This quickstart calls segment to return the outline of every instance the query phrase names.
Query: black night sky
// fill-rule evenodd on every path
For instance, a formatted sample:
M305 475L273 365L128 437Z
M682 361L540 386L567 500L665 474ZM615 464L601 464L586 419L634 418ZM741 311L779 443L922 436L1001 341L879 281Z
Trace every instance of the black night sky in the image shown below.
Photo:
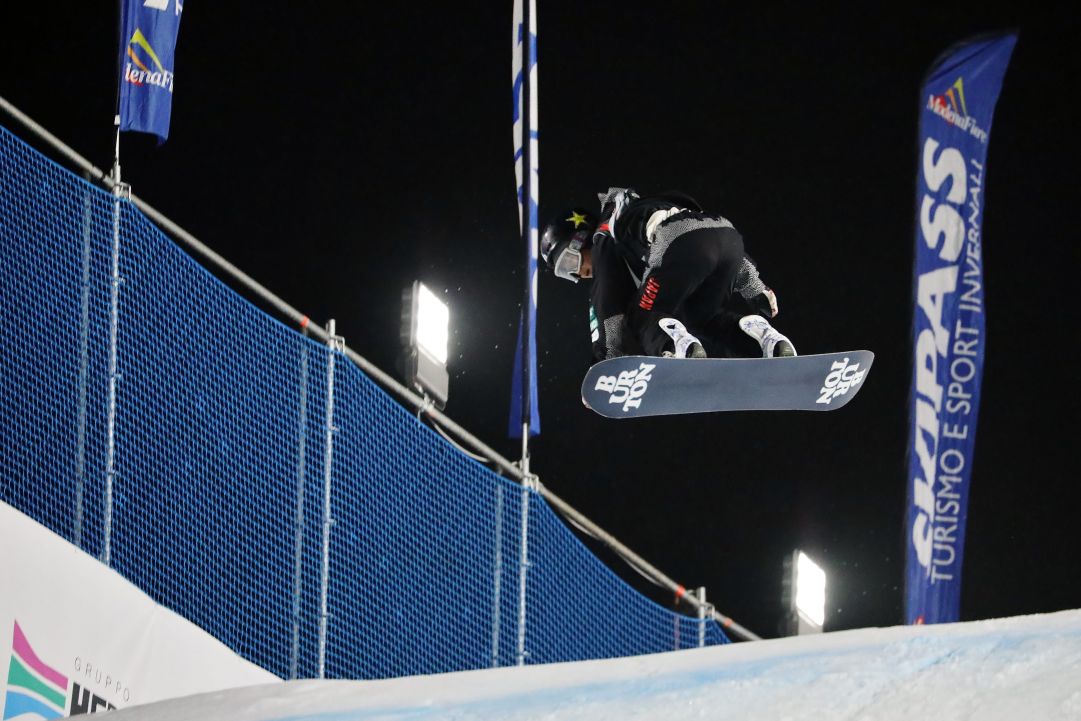
M617 184L645 192L679 188L733 221L781 304L776 324L803 354L867 347L878 355L866 386L850 405L836 413L750 413L609 422L581 406L578 387L590 361L586 287L541 277L538 334L542 435L532 441L532 467L546 486L688 588L704 584L717 608L763 636L775 636L781 613L782 559L796 546L805 550L830 573L827 631L901 623L902 610L918 109L922 76L941 51L974 34L1016 28L1020 34L995 115L989 150L983 233L987 352L968 520L962 614L968 620L1081 607L1077 488L1079 207L1079 13L1035 3L916 2L823 9L812 3L597 3L539 0L540 192L542 218ZM511 126L511 3L228 3L187 0L180 29L171 138L159 149L150 137L127 134L122 141L122 171L136 193L318 323L334 317L349 346L390 372L397 357L401 290L417 278L446 296L452 313L450 416L511 459L519 457L519 443L506 438L511 371L524 268L517 226ZM0 93L101 168L112 163L116 10L100 3L18 3L0 23ZM624 578L664 605L672 603L604 549L588 542Z

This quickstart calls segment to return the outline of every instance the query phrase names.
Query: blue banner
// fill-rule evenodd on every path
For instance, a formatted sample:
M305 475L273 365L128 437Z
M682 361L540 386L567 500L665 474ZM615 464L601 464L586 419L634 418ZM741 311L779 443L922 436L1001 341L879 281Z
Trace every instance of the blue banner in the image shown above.
M538 173L539 142L538 137L536 31L536 0L515 0L512 43L513 111L514 154L521 237L526 249L526 270L523 309L519 330L515 359L508 433L511 438L521 438L524 426L528 423L530 436L541 433L537 397L536 372L536 311L539 232L538 223L539 190Z
M920 117L914 281L913 374L910 399L905 617L909 624L959 621L962 558L985 348L985 316L981 224L984 211L987 151L994 107L1017 36L1008 34L971 40L948 50L932 67L923 86Z
M119 102L120 130L144 132L158 136L160 144L168 138L174 84L174 54L183 6L182 0L123 0L121 6L121 29Z

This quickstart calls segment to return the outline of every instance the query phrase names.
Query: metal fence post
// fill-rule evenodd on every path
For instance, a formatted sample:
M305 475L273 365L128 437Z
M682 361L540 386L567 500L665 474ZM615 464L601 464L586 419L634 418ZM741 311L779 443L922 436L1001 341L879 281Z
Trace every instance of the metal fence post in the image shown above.
M309 379L309 349L306 343L301 346L297 453L296 504L294 556L293 623L293 634L290 665L290 679L298 678L301 614L304 531L305 521L306 454L308 389Z
M83 545L84 499L86 479L86 442L89 348L89 312L92 209L92 191L88 186L85 190L82 235L82 253L80 350L79 363L77 414L75 513L73 535L73 543L81 549ZM90 183L91 178L85 171L82 176Z
M324 470L323 544L320 600L318 670L320 680L325 677L328 618L329 566L330 533L332 521L331 512L331 499L333 439L338 430L333 421L334 405L334 379L335 361L337 354L341 353L344 345L344 339L336 335L335 322L333 318L327 324L328 344L330 351L328 357Z
M492 626L492 668L500 666L501 600L501 594L503 563L502 538L503 531L504 491L502 483L497 482L496 489L495 546L494 550L493 571L494 576Z
M523 459L523 475L521 495L521 523L519 573L519 605L517 659L517 665L521 666L525 665L528 652L525 645L527 624L527 575L529 564L528 528L530 492L536 488L536 477L529 474L528 469L528 459Z
M118 368L119 298L121 279L119 274L121 198L130 193L130 187L120 182L119 163L113 167L114 187L113 239L111 257L110 304L110 327L108 361L107 437L106 446L106 480L104 518L104 540L101 560L107 566L111 566L113 513L116 471L116 424Z
M713 617L713 609L711 605L706 602L706 590L704 586L698 588L696 592L696 596L699 602L697 612L699 620L698 639L698 647L704 647L706 644L706 627L707 621Z

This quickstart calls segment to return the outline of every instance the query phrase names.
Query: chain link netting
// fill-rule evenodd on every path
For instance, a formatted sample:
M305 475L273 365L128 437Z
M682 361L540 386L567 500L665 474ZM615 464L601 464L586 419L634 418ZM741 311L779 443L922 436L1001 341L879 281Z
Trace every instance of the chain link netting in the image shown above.
M446 442L370 380L342 353L290 329L232 291L166 237L132 203L85 182L0 127L0 241L3 245L0 298L6 315L0 395L3 437L0 447L0 498L105 562L160 603L198 624L244 657L282 677L380 678L518 664L623 656L691 647L728 641L716 623L676 614L641 596L589 553L538 494L498 476Z

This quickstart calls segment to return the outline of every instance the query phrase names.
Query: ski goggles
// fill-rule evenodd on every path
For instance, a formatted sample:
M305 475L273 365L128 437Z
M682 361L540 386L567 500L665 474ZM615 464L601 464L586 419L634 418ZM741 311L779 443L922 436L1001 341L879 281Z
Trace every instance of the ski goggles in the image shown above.
M553 267L554 274L558 277L577 283L580 278L582 255L581 251L582 241L575 239L567 243L557 254Z

